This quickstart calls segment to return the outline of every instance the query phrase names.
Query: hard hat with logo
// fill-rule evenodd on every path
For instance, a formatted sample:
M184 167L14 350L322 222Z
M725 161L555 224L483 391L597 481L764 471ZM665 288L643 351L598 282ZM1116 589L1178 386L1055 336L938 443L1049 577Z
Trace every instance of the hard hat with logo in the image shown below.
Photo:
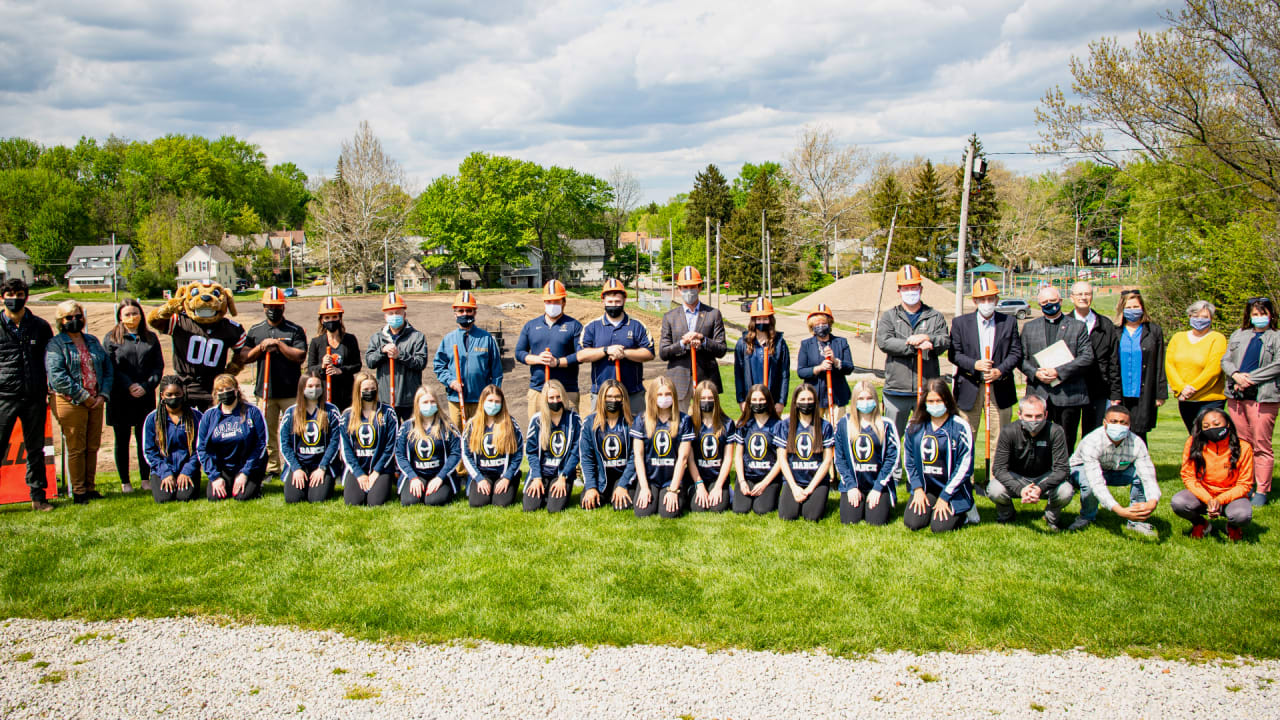
M750 317L765 317L774 315L774 308L771 300L765 297L758 297L752 302L751 309L749 313Z
M815 310L810 312L806 317L806 322L810 319L817 315L824 315L828 317L834 322L834 314L830 307L825 303L820 303Z
M541 298L543 302L559 300L564 300L567 296L567 291L564 285L561 281L552 279L544 285Z
M976 280L972 287L971 296L975 298L994 296L999 294L999 288L996 282L988 278L984 277Z
M923 281L923 277L918 269L912 265L908 264L901 267L897 273L896 278L896 283L898 287L921 284Z
M676 280L676 285L680 287L693 286L701 285L703 280L697 268L693 266L685 266L678 274Z
M286 302L284 290L274 286L269 288L264 294L261 304L266 305L284 305Z
M389 291L386 295L381 307L382 311L394 310L396 309L405 310L407 306L403 298L395 291Z
M464 290L457 294L452 304L452 308L456 309L461 308L477 309L477 300L472 292Z
M343 314L344 310L340 302L335 298L330 296L325 298L320 305L318 312L319 316L334 314Z
M623 283L619 280L615 278L609 278L605 283L602 289L601 294L602 299L606 294L613 293L622 293L625 298L627 295L627 291Z

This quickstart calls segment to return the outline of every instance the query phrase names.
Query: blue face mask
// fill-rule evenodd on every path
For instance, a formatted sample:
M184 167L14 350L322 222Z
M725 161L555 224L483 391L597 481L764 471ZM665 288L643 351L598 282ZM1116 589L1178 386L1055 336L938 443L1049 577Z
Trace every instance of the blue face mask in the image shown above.
M943 417L947 412L947 408L945 404L938 404L930 403L926 405L926 410L930 416L936 418Z
M1251 322L1255 329L1261 330L1270 326L1270 316L1261 316L1255 315L1251 317Z
M403 316L399 315L387 315L385 318L388 326L393 329L399 329L403 327L405 320Z
M1190 325L1194 330L1201 331L1207 329L1211 326L1211 318L1193 317L1189 319Z
M484 410L488 416L495 416L501 412L502 408L502 404L499 402L488 401L484 403Z
M1128 426L1116 424L1106 424L1105 431L1109 438L1114 442L1120 442L1126 438L1130 432Z
M868 414L876 410L878 405L877 400L858 400L856 403L856 408L860 414Z
M1123 310L1123 316L1126 322L1137 322L1143 319L1145 312L1139 308L1127 308Z

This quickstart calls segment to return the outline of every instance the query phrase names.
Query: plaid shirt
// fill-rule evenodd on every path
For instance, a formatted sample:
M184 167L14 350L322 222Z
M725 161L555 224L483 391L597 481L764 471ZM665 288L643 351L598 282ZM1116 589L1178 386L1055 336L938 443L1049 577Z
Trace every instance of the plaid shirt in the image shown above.
M1118 505L1107 488L1104 472L1136 470L1138 481L1142 483L1147 501L1158 501L1161 494L1154 466L1145 443L1137 436L1130 432L1120 443L1115 443L1107 436L1104 425L1094 430L1080 440L1070 460L1072 470L1079 469L1103 507L1109 510Z

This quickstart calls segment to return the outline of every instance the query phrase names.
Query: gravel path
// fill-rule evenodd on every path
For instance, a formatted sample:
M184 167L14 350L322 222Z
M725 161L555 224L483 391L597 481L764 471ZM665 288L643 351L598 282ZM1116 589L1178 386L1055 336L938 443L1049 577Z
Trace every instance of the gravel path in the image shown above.
M782 654L661 647L541 648L469 642L446 645L382 644L356 641L337 634L266 626L236 626L189 619L89 622L12 619L0 624L0 717L11 718L399 718L403 717L498 718L649 718L908 717L912 718L955 717L1259 718L1280 716L1280 661L1241 660L1197 665L1153 659L1099 658L1076 652L1048 655L1024 653L941 654L879 653L856 661L817 654Z

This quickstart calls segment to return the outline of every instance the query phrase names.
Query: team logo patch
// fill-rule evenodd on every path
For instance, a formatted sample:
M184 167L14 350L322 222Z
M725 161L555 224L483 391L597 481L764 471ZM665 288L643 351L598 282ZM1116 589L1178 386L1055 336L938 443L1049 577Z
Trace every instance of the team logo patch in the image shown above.
M812 433L807 432L797 434L796 439L796 453L799 458L803 460L811 459L813 453L814 445Z
M768 452L769 442L768 436L762 433L752 433L749 439L747 448L749 456L752 460L763 460Z
M664 430L659 430L655 432L653 440L653 447L658 457L667 457L670 453L672 449L672 440L668 431Z
M925 464L934 464L938 461L939 449L936 437L931 435L927 435L923 438L921 447L922 457Z
M564 455L567 445L567 441L564 431L556 430L551 433L549 444L552 455L556 457L560 457Z
M372 449L376 443L377 439L377 431L375 426L370 423L364 423L359 426L356 433L356 438L357 446L362 449Z
M702 437L701 446L702 455L704 459L712 460L719 459L720 447L719 438L715 435L709 434Z
M302 437L304 445L311 447L319 446L321 433L318 421L310 420L306 424Z
M491 434L486 434L483 439L482 445L482 449L485 458L492 459L497 456L497 452L495 443Z
M855 459L859 462L867 462L871 461L874 450L874 444L871 438L865 434L861 434L857 436L854 445L854 449Z
M414 451L416 459L422 462L429 461L434 454L434 442L429 436L418 440L415 444Z
M622 458L622 442L618 435L610 434L604 438L603 447L603 454L606 460L616 460Z

